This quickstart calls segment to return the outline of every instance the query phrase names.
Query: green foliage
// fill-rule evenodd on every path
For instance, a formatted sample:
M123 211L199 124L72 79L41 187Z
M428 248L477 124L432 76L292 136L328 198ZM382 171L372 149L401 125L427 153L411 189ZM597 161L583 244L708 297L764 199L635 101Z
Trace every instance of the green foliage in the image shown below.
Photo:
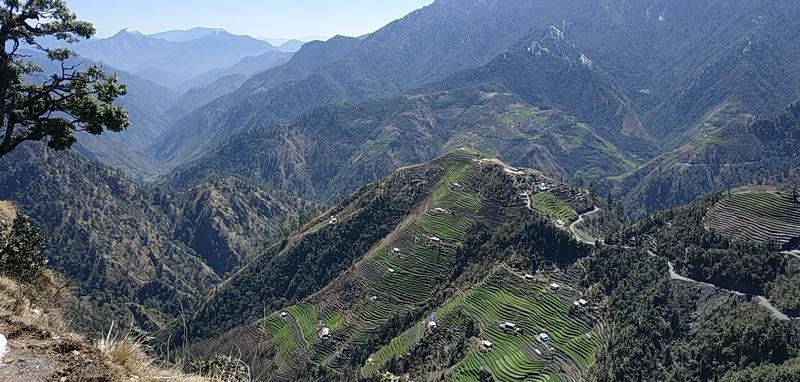
M796 358L781 365L770 364L755 366L742 370L732 371L726 374L721 378L721 382L761 382L796 381L800 380L800 358Z
M779 275L769 286L769 299L781 309L789 314L793 316L800 316L800 273L796 273L788 275Z
M675 359L677 365L676 376L686 375L686 381L710 381L731 371L758 365L773 364L779 365L797 355L800 344L800 334L795 326L790 322L774 320L754 302L717 306L708 311L692 334L692 338L686 343L686 351Z
M595 373L597 381L647 381L662 380L658 365L662 363L663 351L678 331L678 312L671 307L672 296L667 266L664 262L635 251L620 251L604 246L593 256L589 271L591 280L599 284L609 297L609 314L615 334L611 339L607 349L599 353Z
M43 251L46 242L48 238L46 234L40 232L37 226L29 221L24 215L18 214L12 224L6 228L0 220L0 274L25 282L30 282L37 278L46 263L46 256Z
M80 130L97 136L105 130L118 132L129 126L126 109L112 103L117 98L126 94L126 87L118 82L116 75L108 75L95 65L82 71L66 62L76 54L65 48L46 49L38 42L45 37L51 37L71 43L93 36L94 29L89 23L78 20L63 0L4 0L0 10L0 42L4 47L0 55L0 122L2 137L0 145L0 157L4 156L26 141L38 141L46 139L49 147L58 150L69 148L76 140L74 133ZM19 52L23 44L45 52L49 60L57 62L61 68L42 83L26 83L29 76L44 73L42 68L25 60L25 56Z
M725 288L755 294L764 294L768 283L772 282L778 275L785 273L786 265L785 256L780 253L774 242L763 243L738 241L706 229L704 222L708 209L720 199L722 195L712 195L693 204L657 213L624 228L614 237L608 241L619 245L635 237L640 244L653 245L652 249L660 256L664 256L674 263L678 271L696 280L707 281Z

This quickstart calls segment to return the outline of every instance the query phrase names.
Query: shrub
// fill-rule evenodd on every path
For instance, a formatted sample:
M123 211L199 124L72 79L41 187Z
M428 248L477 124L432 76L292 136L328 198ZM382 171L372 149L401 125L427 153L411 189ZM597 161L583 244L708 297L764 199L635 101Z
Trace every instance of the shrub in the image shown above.
M42 251L48 236L39 231L37 226L29 221L24 215L18 214L10 227L0 227L0 273L19 281L28 282L33 280L39 276L46 262L46 256Z

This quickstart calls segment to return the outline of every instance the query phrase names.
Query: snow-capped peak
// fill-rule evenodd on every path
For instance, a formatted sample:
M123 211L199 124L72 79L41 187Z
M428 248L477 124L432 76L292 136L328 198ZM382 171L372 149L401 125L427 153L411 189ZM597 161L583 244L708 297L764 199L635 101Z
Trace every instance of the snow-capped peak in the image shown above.
M135 29L131 28L125 28L120 31L119 34L138 35L143 35L143 33Z

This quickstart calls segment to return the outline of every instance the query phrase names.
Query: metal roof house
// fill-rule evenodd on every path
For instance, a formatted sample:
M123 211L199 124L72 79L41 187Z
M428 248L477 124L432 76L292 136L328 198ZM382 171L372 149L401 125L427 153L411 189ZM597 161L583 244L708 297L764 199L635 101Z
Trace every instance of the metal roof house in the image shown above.
M545 343L549 342L551 338L548 334L544 333L540 333L538 336L538 339L543 342Z

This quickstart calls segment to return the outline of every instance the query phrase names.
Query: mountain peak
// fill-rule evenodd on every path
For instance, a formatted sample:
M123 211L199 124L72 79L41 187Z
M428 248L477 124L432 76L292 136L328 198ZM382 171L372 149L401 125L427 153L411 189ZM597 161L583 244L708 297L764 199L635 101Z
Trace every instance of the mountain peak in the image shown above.
M117 33L117 35L130 35L143 36L143 33L138 30L131 28L124 28Z

